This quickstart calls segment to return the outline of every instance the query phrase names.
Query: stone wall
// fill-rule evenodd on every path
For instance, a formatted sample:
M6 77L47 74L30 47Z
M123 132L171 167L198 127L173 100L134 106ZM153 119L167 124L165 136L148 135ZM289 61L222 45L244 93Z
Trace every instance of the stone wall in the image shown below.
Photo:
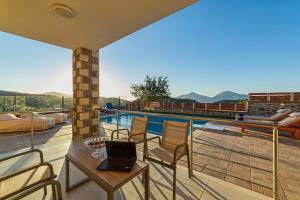
M99 51L91 50L84 48L78 48L73 50L73 115L73 127L72 125L73 138L77 138L82 139L94 135L98 132L99 124L99 111L94 109L99 108Z
M280 102L253 102L249 101L248 104L248 112L251 116L252 115L269 116L275 114L278 109L285 108L289 108L296 112L300 112L300 102L278 103Z

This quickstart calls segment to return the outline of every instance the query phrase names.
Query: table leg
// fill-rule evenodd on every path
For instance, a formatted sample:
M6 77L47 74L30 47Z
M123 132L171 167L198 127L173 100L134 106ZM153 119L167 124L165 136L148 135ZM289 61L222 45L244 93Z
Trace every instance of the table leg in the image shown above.
M145 170L144 175L144 182L145 196L145 200L149 200L149 180L150 182L149 177L149 167Z
M114 192L110 191L108 191L107 194L107 200L113 200L114 198Z
M69 161L66 157L65 162L65 184L66 182L65 187L65 191L68 192L70 191L70 184L69 169Z

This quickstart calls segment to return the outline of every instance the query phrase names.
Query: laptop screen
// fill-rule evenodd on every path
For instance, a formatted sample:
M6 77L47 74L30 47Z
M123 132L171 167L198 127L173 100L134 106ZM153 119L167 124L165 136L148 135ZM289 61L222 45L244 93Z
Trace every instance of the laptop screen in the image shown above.
M106 144L107 156L110 157L115 157L132 158L136 158L136 147L134 142L128 142L110 141L106 141L105 144Z

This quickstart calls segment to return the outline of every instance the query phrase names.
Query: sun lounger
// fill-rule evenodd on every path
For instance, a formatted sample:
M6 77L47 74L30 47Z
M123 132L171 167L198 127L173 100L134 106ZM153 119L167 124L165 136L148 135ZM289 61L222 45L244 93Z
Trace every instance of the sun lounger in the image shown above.
M67 121L68 115L64 113L55 113L45 114L41 114L34 112L33 113L34 117L46 117L53 118L55 119L55 123L57 124L59 123L63 123ZM26 118L31 117L31 113L21 113L21 118Z
M251 120L268 121L277 122L287 117L293 111L290 109L280 109L273 115L268 117L262 116L247 115L241 114L237 114L236 116L236 120Z
M293 137L297 139L300 139L300 112L295 112L290 114L289 113L288 117L277 122L268 121L248 120L237 120L237 123L234 125L237 125L241 127L241 131L244 132L245 132L246 128L263 128L270 129L273 127L271 126L277 125L280 131L285 131L290 132Z
M12 114L0 114L0 133L9 132L26 131L30 131L31 129L31 118L19 118ZM42 130L46 130L55 126L55 121L53 118L43 117L34 117L34 130L40 131Z

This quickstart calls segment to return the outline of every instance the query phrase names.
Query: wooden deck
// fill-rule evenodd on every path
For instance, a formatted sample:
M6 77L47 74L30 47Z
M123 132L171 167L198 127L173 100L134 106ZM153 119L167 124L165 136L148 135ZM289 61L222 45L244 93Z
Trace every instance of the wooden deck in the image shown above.
M249 193L248 189L253 190L267 195L271 195L272 179L272 137L256 134L256 131L251 131L247 134L241 134L238 128L232 127L226 127L226 132L218 132L198 130L194 132L194 169L197 175L192 180L188 179L185 158L178 163L183 166L180 170L178 180L182 184L178 184L178 199L223 199L237 199L227 195L234 194L248 194L253 199L261 197L261 196L252 197L257 193ZM280 156L279 164L280 182L280 199L295 200L300 198L300 192L298 191L300 187L300 142L289 138L280 138L279 152ZM66 124L58 126L54 129L36 134L35 140L39 148L44 151L46 160L51 162L59 176L60 183L64 184L64 155L68 148L71 138L71 125ZM160 166L151 164L151 170L152 199L168 199L171 194L171 171ZM12 151L30 146L30 136L22 133L18 137L15 132L14 134L0 135L0 157L13 153ZM100 190L92 183L88 183L83 187L71 192L67 197L70 199L79 199L86 195L91 195L90 199L103 198L104 192ZM125 195L133 195L132 199L139 199L143 196L141 192L136 192L143 189L139 179L130 184L121 191L114 195L120 196ZM0 168L1 174L26 164L30 159L23 158ZM74 168L76 175L73 179L79 179L82 175ZM101 125L108 129L114 129L113 125L103 124ZM101 132L110 135L110 131L102 129ZM234 185L239 185L247 189L242 189ZM163 195L158 198L157 194ZM137 149L141 151L141 146ZM42 194L37 194L36 198Z

